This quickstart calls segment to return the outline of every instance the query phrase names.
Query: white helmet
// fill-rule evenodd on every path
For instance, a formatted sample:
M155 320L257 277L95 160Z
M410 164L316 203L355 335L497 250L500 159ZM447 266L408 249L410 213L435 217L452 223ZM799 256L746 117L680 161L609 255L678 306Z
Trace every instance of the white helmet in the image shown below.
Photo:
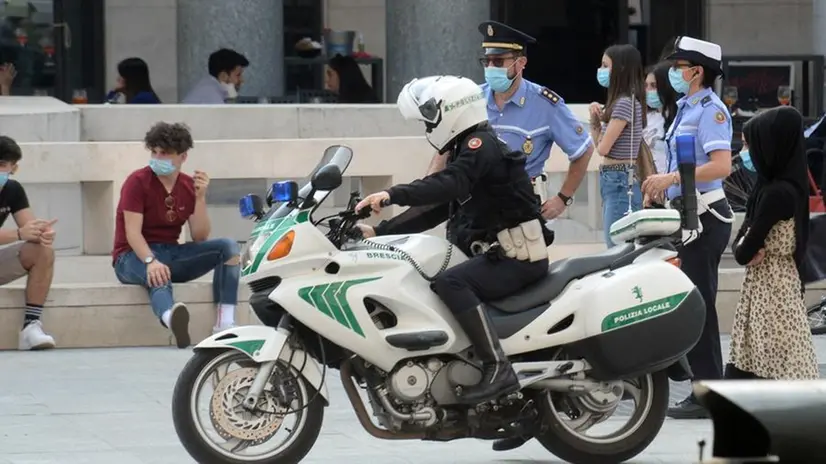
M425 122L427 140L440 152L465 130L488 120L485 97L480 87L470 79L456 76L431 76L413 80L404 86L398 97L398 107L404 119L415 119Z

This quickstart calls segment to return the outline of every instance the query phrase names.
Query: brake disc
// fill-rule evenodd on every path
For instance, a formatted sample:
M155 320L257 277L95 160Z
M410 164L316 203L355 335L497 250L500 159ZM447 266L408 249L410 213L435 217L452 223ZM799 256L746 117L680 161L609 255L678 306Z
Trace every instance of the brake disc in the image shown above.
M241 368L233 371L224 376L215 388L210 405L210 417L213 425L220 436L225 440L238 439L250 442L248 446L257 446L267 441L275 435L281 426L286 408L277 404L270 393L266 391L262 392L255 410L251 411L243 407L243 400L252 385L258 370L257 368Z

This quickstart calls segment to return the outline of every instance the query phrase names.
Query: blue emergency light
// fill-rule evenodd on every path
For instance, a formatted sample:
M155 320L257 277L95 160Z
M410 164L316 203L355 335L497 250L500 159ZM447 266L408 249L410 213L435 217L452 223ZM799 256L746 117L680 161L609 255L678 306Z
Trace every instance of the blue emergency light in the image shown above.
M271 191L271 198L273 202L291 202L297 199L298 193L297 184L293 181L280 181L272 184Z
M247 219L259 216L263 207L262 200L257 195L249 194L242 197L239 201L239 210L241 217Z

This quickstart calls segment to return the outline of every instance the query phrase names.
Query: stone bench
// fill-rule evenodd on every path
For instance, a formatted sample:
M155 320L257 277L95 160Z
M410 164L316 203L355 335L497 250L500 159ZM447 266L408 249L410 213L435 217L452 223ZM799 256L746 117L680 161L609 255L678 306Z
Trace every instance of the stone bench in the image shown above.
M173 345L169 332L159 322L149 308L147 292L139 287L106 282L99 284L57 284L52 287L43 315L44 329L56 338L58 347L66 348L157 346ZM216 318L212 295L212 281L196 281L184 284L174 284L175 299L186 302L190 313L190 333L194 344L211 335ZM21 284L0 288L0 349L16 349L24 315L24 290ZM248 305L249 291L242 285L236 315L236 322L240 325L250 324L251 312ZM254 323L259 323L253 314Z

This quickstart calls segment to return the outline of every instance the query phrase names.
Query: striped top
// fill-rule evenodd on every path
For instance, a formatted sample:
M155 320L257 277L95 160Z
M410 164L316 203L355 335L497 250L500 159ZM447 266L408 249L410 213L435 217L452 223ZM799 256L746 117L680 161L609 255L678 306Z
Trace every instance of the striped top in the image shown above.
M613 145L606 157L615 159L628 160L636 157L639 151L641 141L643 140L643 121L642 116L644 110L638 100L633 100L634 109L633 136L633 141L631 136L632 130L632 98L625 96L619 98L615 103L612 110L611 119L619 119L627 122L626 126ZM608 124L602 123L601 135L604 136Z

